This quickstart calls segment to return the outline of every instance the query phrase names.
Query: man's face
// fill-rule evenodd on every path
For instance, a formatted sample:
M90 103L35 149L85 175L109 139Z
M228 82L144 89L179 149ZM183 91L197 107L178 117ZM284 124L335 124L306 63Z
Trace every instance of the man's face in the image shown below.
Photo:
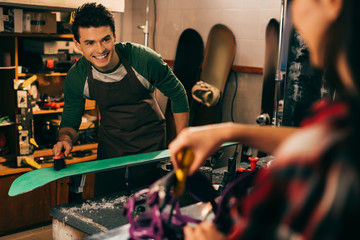
M119 63L119 59L115 51L115 36L111 30L110 26L103 26L99 27L93 27L87 28L79 27L79 43L74 39L75 44L78 49L81 50L85 58L95 66L98 70L102 71L106 71L111 70Z

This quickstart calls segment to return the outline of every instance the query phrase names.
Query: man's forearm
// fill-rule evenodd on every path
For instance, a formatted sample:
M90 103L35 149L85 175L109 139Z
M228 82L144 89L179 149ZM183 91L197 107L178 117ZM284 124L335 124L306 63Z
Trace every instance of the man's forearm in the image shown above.
M76 141L78 137L78 133L72 128L68 127L64 127L60 129L58 133L58 140L61 141L67 141L72 144Z
M188 127L189 123L189 112L185 112L181 113L175 113L173 114L175 122L176 130L177 134L181 132L180 131L187 127Z

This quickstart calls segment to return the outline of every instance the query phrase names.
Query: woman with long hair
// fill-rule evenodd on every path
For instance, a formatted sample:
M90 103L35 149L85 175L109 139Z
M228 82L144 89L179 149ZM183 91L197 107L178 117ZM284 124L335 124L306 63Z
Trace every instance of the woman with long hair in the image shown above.
M169 146L175 169L179 164L175 157L182 149L191 148L194 152L194 160L189 172L195 172L206 158L217 150L223 142L234 141L253 146L262 151L275 155L275 162L270 168L260 171L251 194L235 203L236 214L230 233L221 233L212 222L203 222L194 228L187 226L184 230L186 239L350 239L360 239L360 232L357 228L357 223L360 218L360 158L358 154L360 146L360 102L359 98L360 84L360 66L358 58L360 54L360 0L291 0L293 23L309 48L311 62L314 67L324 70L327 79L335 90L335 98L327 100L323 99L314 104L308 118L304 120L300 128L255 126L231 123L225 123L185 129Z

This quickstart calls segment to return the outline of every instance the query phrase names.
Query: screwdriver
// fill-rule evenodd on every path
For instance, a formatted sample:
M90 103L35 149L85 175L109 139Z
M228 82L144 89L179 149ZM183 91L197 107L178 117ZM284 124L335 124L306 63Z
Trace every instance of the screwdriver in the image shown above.
M179 168L177 169L175 173L177 181L176 181L174 189L174 196L179 197L184 193L186 184L186 178L187 178L190 166L192 163L194 158L194 154L192 150L190 149L185 149L177 154L177 160L179 164Z

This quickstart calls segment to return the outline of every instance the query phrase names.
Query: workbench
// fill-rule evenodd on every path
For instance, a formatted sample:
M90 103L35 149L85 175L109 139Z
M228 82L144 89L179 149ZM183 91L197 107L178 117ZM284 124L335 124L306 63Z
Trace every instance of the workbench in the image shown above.
M112 229L123 225L127 223L127 219L123 216L122 212L123 206L127 201L129 197L125 196L123 192L119 192L118 194L115 194L97 198L89 199L81 203L74 203L56 206L50 209L50 214L53 219L53 239L78 239L98 233L102 232L106 232Z
M129 232L130 224L126 224L111 230L103 233L99 233L86 238L86 240L127 240L131 237L130 236ZM206 214L209 213L205 210L211 211L211 205L208 203L197 203L195 204L181 208L181 213L187 216L188 216L201 220L210 220L214 218L214 214Z
M115 235L119 236L115 239L128 239L128 229L129 227L127 219L123 216L122 211L124 205L130 197L125 196L123 191L119 193L99 198L90 199L78 204L67 204L54 207L51 209L50 214L53 219L53 240L62 239L60 240L78 239L88 237L91 239L111 239L111 236ZM201 214L203 203L199 203L181 208L182 213L200 219L202 218ZM222 182L223 173L228 169L226 168L213 169L212 180L216 185ZM258 166L262 166L272 159L272 156L259 159ZM248 168L249 164L247 163L239 163L236 167ZM132 192L134 193L138 190L134 190Z
M0 156L0 232L0 236L8 234L15 231L21 231L22 229L49 223L52 220L49 214L51 207L58 205L69 203L69 178L65 178L52 182L32 191L11 198L8 194L10 187L14 180L25 173L34 170L29 167L16 167L16 161L7 162L2 158ZM82 194L83 199L92 198L94 197L94 188L95 174L88 174L87 177L84 190ZM71 164L89 161L96 159L96 154L80 158L66 159L67 164ZM45 155L52 155L52 150L43 151L41 150L34 153L33 157L38 157L39 153ZM41 163L42 168L53 167L53 163ZM75 151L82 150L81 146L74 146ZM94 144L94 148L98 146ZM92 150L96 153L96 149Z

